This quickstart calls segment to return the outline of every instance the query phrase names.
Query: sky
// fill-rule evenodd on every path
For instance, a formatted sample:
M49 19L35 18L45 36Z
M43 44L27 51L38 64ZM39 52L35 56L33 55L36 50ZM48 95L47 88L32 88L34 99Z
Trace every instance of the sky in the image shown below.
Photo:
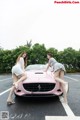
M46 48L50 48L51 47L55 48L59 50L63 50L64 48L71 47L74 49L79 50L80 48L80 4L54 4L54 0L0 0L0 46L5 49L13 49L19 46L24 45L25 45L27 40L30 41L32 38L32 42L33 46L35 43L45 44Z

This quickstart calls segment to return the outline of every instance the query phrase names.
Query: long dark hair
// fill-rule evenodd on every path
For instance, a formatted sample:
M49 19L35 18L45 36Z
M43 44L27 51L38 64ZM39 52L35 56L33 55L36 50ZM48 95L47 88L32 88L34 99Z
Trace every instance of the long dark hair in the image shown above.
M20 57L23 57L23 54L26 54L26 57L22 59L24 59L24 66L28 65L27 64L27 60L28 58L27 51L26 53L25 51L21 53L18 57L16 61L16 64L20 59Z
M50 55L48 56L53 57L52 53L47 53L47 55Z

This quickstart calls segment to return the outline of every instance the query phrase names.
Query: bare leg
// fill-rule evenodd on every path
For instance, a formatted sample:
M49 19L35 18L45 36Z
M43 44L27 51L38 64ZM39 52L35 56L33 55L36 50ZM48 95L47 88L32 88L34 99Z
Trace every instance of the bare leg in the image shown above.
M14 94L15 86L12 86L12 87L9 94L7 101L7 104L11 104L15 103L12 98L13 94ZM14 83L18 80L16 76L16 75L11 76L13 77L13 81Z
M68 103L67 100L67 94L64 84L61 83L62 88L64 97L64 102L67 103ZM64 80L64 71L60 71L60 79Z
M60 74L61 70L59 70L54 73L54 78L59 82L63 84L67 83L64 81L64 80L60 78Z
M68 85L67 82L66 83L63 79L64 75L64 72L60 70L59 70L54 73L54 77L56 81L60 82L63 90L64 98L64 102L67 103L67 95L66 86Z
M15 87L18 88L18 84L23 81L27 79L27 75L25 73L23 74L22 74L20 79L18 81L14 83Z
M18 77L14 74L13 76L12 74L13 82L13 83L18 81Z
M7 101L7 104L11 104L15 103L12 98L13 93L14 95L15 86L12 86L12 87L9 94Z

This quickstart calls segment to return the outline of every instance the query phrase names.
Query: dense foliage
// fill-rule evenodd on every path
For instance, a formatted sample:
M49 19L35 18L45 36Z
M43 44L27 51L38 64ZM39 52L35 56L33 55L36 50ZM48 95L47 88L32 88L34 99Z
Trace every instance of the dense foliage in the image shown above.
M52 48L46 49L43 43L42 45L37 43L35 44L31 47L31 45L29 45L21 46L15 49L11 50L6 50L0 49L0 73L7 73L11 72L11 69L12 67L15 63L18 56L21 52L26 51L28 54L28 64L34 64L38 63L36 64L40 63L44 64L48 61L47 60L46 56L47 52L51 52L52 53L54 58L59 62L63 63L65 65L67 72L80 72L80 50L78 51L77 51L72 48L68 48L63 50L65 51L60 51L60 52L54 48Z

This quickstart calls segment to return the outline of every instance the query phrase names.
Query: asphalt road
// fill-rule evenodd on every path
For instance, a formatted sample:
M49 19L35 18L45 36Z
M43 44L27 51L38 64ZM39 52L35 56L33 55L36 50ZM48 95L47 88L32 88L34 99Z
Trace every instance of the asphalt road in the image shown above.
M60 98L58 97L49 98L39 99L28 98L24 99L21 98L17 99L14 95L15 104L11 106L7 106L6 102L9 92L10 88L12 84L12 81L11 74L7 75L0 75L0 115L2 112L2 111L6 111L3 113L9 112L9 120L64 120L80 120L80 74L78 73L74 74L66 74L65 76L65 80L69 82L69 86L68 101L68 105L66 105L60 101ZM2 117L1 115L0 116L1 117Z

